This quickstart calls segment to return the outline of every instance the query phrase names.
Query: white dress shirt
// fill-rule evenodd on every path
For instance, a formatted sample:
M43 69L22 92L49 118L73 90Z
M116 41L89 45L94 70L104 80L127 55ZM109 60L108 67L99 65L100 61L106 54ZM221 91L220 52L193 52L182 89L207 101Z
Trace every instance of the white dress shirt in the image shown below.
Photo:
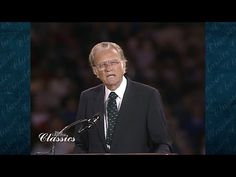
M116 101L118 110L119 112L120 108L123 98L124 94L127 84L127 80L123 75L122 81L119 87L114 91L109 90L105 85L105 95L104 100L105 106L105 110L107 110L106 107L107 109L107 104L109 95L111 92L115 92L118 96L116 99ZM104 120L104 125L105 139L106 137L108 125L108 118L107 111L105 111Z

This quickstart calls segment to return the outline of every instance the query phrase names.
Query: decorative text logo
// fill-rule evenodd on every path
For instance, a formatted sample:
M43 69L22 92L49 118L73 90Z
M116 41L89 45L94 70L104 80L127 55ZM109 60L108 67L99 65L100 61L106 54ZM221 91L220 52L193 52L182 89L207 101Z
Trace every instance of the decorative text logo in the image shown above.
M59 134L59 132L55 132L54 134L50 133L41 133L39 134L39 138L41 142L74 142L75 140L75 138L73 137L71 137L65 134Z

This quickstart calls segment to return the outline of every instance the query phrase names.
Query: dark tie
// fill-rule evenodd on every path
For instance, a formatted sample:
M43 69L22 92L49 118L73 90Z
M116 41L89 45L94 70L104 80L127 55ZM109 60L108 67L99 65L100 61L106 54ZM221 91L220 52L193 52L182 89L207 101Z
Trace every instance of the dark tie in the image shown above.
M117 117L118 117L118 111L116 102L116 98L118 97L116 93L115 92L111 92L109 96L107 107L108 122L108 126L106 139L106 143L107 145L111 145L115 126Z

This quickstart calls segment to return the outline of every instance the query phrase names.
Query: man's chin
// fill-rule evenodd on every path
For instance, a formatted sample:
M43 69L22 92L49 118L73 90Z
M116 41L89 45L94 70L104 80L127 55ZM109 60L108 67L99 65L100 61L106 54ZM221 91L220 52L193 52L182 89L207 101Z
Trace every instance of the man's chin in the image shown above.
M113 84L117 83L117 78L112 76L113 77L108 77L107 80L108 85L109 84Z
M106 82L105 85L110 89L111 88L115 88L117 84L117 82L113 81L108 81L110 82Z
M109 81L111 82L107 82L106 85L111 87L117 84L115 83L117 82L113 82Z

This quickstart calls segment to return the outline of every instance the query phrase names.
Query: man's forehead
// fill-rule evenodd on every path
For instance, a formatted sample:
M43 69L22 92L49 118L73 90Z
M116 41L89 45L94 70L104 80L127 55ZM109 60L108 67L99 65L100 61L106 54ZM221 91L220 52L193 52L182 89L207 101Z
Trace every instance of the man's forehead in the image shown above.
M119 54L119 52L114 48L109 47L111 48L102 48L100 47L96 49L94 53L95 53L95 55L107 53L114 53Z
M95 56L94 54L96 60L105 60L117 58L120 58L120 54L114 49L110 48L111 49L107 49L98 51L95 52Z

